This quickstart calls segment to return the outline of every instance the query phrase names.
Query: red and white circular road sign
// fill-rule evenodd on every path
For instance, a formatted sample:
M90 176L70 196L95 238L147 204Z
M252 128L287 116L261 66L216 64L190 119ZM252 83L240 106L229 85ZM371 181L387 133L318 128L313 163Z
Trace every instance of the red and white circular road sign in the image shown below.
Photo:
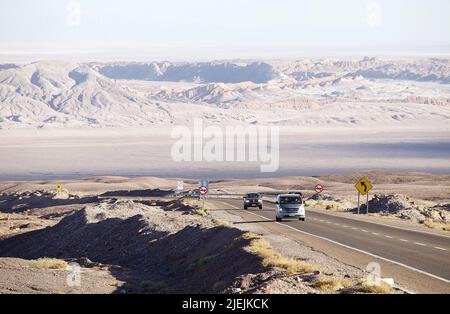
M315 191L318 193L319 193L323 192L324 188L323 185L319 184L318 183L315 187Z
M204 186L201 186L199 189L200 194L202 195L206 195L208 192L208 188Z

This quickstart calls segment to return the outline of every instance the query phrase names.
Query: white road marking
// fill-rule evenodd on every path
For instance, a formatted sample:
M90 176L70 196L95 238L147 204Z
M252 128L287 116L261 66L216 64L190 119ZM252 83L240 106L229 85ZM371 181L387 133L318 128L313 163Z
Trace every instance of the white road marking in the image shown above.
M414 244L422 246L427 246L425 244L417 242L414 242Z
M387 235L384 236L387 238L391 238L392 239L394 237Z
M378 236L380 234L378 233L372 232L372 234Z
M440 247L436 246L433 248L440 250L447 251L447 249Z
M301 230L295 228L291 226L278 222L274 222L274 223L285 227L293 230L297 232L309 235L329 242L361 253L389 262L408 269L422 274L436 279L442 281L446 283L450 283L450 280L427 272L405 264L374 254L342 243L336 241L325 237L320 236ZM269 221L273 221L265 217L260 215L249 211L248 213L259 217ZM237 209L237 208L232 205L227 203L229 205ZM445 250L447 249L439 248ZM439 247L434 247L437 248Z
M368 231L364 229L362 229L360 230L366 233L368 233Z
M408 240L400 238L399 240L403 242L410 242Z

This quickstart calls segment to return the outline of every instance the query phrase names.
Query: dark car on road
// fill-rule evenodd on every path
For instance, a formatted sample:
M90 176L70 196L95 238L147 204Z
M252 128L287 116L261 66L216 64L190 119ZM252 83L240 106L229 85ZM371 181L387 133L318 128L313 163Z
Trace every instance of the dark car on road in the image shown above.
M262 209L263 203L262 199L262 195L259 193L247 193L244 197L244 209L246 209L249 207L259 207L259 209Z

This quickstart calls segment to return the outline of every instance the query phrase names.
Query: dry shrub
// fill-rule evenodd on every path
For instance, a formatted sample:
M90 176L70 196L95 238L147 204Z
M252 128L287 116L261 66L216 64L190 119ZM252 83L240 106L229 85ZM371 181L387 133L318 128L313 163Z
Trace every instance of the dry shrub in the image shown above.
M395 291L391 286L384 282L380 282L379 284L370 284L365 280L361 280L355 287L355 289L361 292L367 293L382 294L391 294L395 293Z
M144 281L140 283L141 288L147 292L152 293L156 293L163 289L167 287L167 285L165 282L161 281Z
M242 234L241 237L241 238L246 239L255 239L259 238L258 235L252 232L246 232Z
M428 227L433 229L437 229L445 231L450 231L450 225L448 224L436 222L431 219L432 218L428 218L424 220L423 224Z
M60 259L50 258L38 258L40 259L30 261L30 266L32 267L42 269L65 269L68 265L66 261Z
M228 222L224 220L220 219L213 219L213 223L217 225L218 226L228 227L232 225Z
M343 278L322 278L317 280L316 280L313 285L316 288L322 291L327 292L335 291L339 290L343 288L348 289L346 288L351 288L354 284L351 280Z
M201 257L194 262L189 265L187 269L188 272L196 271L200 269L203 266L208 263L212 260L216 258L220 254L212 254L214 255L210 255L202 257Z
M311 273L315 271L316 267L312 264L290 258L287 258L275 253L267 241L259 238L253 238L250 243L246 248L247 251L258 256L262 258L262 265L266 267L276 267L280 268L284 270L290 275L297 273Z

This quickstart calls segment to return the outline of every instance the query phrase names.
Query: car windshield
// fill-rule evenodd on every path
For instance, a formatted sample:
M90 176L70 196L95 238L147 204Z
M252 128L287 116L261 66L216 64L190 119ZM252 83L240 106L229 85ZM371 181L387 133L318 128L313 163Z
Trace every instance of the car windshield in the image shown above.
M300 204L301 202L301 201L300 197L296 196L281 196L279 200L279 203L282 204Z
M259 194L255 193L249 193L251 194L247 194L246 197L247 198L253 199L255 198L259 198Z

